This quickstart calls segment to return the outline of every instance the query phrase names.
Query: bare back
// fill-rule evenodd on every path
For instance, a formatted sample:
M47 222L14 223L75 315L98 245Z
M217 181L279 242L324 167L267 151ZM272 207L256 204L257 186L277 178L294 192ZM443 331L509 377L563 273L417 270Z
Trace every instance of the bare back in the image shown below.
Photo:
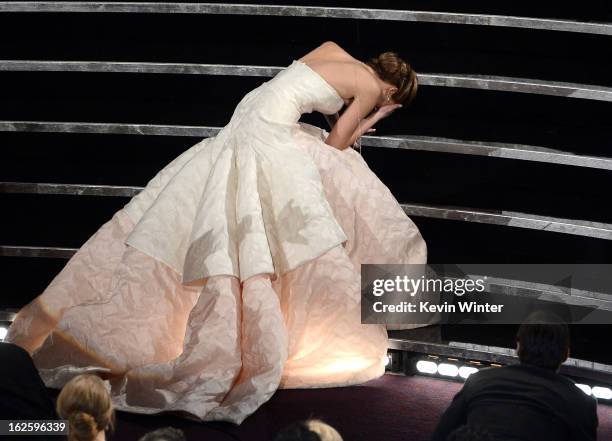
M342 98L347 106L335 125L325 142L340 149L347 148L355 137L361 122L375 107L381 94L381 90L375 75L368 66L353 57L336 44L332 42L325 42L298 60L306 64L334 88Z
M372 73L364 63L353 57L338 45L332 42L326 42L321 45L299 59L301 61L307 64L327 81L339 94L343 99L347 106L361 90L366 90L377 84Z

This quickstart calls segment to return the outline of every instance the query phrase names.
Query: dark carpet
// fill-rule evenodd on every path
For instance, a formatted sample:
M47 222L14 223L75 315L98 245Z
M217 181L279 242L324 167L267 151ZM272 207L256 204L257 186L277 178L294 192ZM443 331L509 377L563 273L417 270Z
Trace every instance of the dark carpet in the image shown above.
M272 398L239 426L223 423L199 423L168 415L147 416L118 412L115 434L108 438L112 441L137 441L140 436L159 427L171 426L183 429L189 441L227 441L234 440L271 441L278 430L292 422L310 417L319 417L338 429L345 441L421 441L428 440L440 415L460 387L460 383L421 377L407 377L387 374L380 378L358 386L326 389L278 390ZM602 441L612 440L612 406L599 404L600 425L598 439Z

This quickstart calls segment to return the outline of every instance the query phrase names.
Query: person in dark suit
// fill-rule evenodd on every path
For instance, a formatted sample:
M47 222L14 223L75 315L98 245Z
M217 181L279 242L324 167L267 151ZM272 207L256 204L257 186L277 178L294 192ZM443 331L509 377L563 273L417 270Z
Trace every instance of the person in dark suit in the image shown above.
M14 344L0 342L0 420L58 420L53 401L49 395L28 352ZM24 441L31 439L38 441L50 440L59 441L65 437L47 435L22 435L14 438Z
M464 425L455 430L448 435L447 441L498 441L491 433L479 426Z
M566 324L552 322L551 318L540 313L533 315L520 326L517 336L517 350L520 363L504 367L483 369L471 375L466 381L461 391L457 393L448 409L444 412L432 437L432 441L446 441L453 431L464 425L484 428L498 440L548 441L595 440L598 422L595 399L586 395L574 382L558 373L560 366L569 357L569 331Z
M19 346L9 343L0 343L0 390L0 394L3 398L0 402L0 419L11 420L21 420L42 419L53 420L58 418L55 411L53 402L47 391L29 354Z

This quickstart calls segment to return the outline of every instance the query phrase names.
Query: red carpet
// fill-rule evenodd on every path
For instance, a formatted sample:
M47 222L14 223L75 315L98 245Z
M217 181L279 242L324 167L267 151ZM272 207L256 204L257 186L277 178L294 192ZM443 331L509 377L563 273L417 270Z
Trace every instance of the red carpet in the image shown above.
M421 377L407 377L391 375L385 375L379 379L357 386L342 388L298 390L280 390L263 406L239 426L222 423L198 423L171 416L145 416L118 412L116 432L109 440L135 441L143 434L158 427L171 426L183 429L189 441L224 441L228 440L269 441L279 429L294 421L311 417L319 417L337 428L346 441L373 441L377 440L392 441L423 441L428 440L441 413L462 385L458 383ZM598 440L603 441L612 440L612 406L599 405L600 427Z

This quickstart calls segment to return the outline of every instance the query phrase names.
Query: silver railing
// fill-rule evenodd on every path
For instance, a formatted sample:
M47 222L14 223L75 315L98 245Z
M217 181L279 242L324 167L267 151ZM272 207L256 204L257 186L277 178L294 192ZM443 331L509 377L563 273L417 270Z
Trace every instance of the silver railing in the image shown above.
M182 74L216 76L272 77L285 68L280 66L237 65L219 64L141 62L85 61L49 61L27 60L0 60L0 71L61 72L135 73L160 74ZM419 84L428 86L487 90L535 94L612 102L612 88L594 85L549 81L533 79L463 74L429 73L419 73Z
M407 215L412 216L481 223L516 227L612 240L612 224L594 222L545 216L506 211L488 211L454 207L446 207L417 204L402 203L401 206ZM0 182L0 193L16 193L94 196L132 197L141 191L144 187L128 186L43 183Z
M408 136L363 136L361 140L362 146L369 147L390 148L483 156L499 158L524 160L582 167L612 170L612 158L583 155L579 155L550 148L517 144L460 140L434 137ZM221 127L151 124L107 123L73 122L27 121L0 121L0 132L41 132L64 133L140 135L159 136L207 137L215 136L221 129Z
M0 12L102 13L194 14L299 17L410 22L433 23L503 27L591 34L612 35L612 25L608 23L587 22L559 19L541 18L501 15L408 10L334 7L285 5L260 5L217 3L144 2L135 2L23 1L0 1Z

